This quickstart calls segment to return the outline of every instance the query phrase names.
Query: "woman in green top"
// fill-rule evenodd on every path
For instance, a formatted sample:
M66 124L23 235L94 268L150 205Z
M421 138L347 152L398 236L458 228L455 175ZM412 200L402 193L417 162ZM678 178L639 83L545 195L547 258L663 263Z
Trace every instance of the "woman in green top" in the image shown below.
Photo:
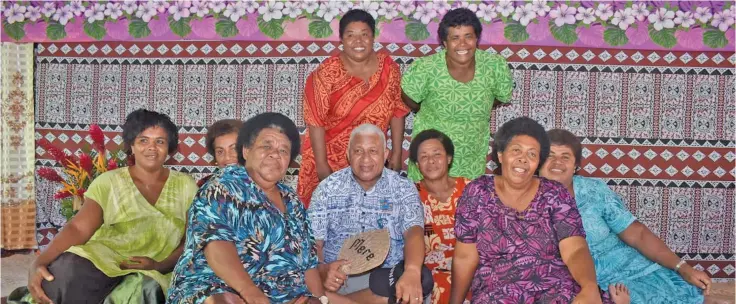
M401 78L404 102L416 112L412 134L414 135L428 129L435 129L449 136L455 145L455 155L449 176L473 179L485 173L490 136L490 115L495 101L508 102L512 96L513 80L505 59L501 56L482 51L477 51L478 43L482 28L479 20L472 11L464 8L458 8L447 13L439 23L438 34L444 49L436 54L416 60ZM409 163L409 177L415 181L421 180L421 175L415 165Z
M35 260L30 269L28 287L36 303L101 303L109 296L108 301L115 303L145 303L142 290L147 286L157 283L165 290L169 283L170 275L163 275L171 272L182 251L187 210L197 190L194 180L186 174L164 168L165 158L177 150L178 140L177 128L167 115L140 109L129 114L123 127L123 137L128 155L135 158L135 165L106 172L95 179L85 194L85 201L79 212L54 239L46 250ZM160 297L154 301L163 300L163 293L159 293Z

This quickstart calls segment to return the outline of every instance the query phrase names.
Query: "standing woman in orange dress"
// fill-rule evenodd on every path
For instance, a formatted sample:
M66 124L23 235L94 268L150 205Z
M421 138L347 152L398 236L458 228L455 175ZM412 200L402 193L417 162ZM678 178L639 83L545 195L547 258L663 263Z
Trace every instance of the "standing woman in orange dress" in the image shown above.
M313 192L321 180L327 177L333 172L348 166L346 153L350 134L355 127L365 123L375 124L385 132L391 127L392 150L387 167L399 171L402 167L401 145L404 138L405 116L410 112L401 99L400 74L399 66L386 53L376 53L373 49L375 34L375 19L367 12L355 9L348 12L341 19L339 25L339 33L343 49L340 53L327 59L307 78L304 96L304 115L308 130L302 149L302 158L297 187L299 198L308 206Z

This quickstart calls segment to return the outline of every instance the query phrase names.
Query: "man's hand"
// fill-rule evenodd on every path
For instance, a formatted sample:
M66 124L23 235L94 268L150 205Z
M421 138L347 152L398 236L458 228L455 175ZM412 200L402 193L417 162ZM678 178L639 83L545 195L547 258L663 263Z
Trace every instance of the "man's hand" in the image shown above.
M413 270L405 269L401 276L396 284L396 298L402 303L415 304L419 304L423 303L423 296L421 282L421 270Z
M348 264L348 261L344 260L338 260L327 265L328 267L327 273L324 279L323 285L328 291L335 292L340 289L347 279L347 276L341 269L342 266Z

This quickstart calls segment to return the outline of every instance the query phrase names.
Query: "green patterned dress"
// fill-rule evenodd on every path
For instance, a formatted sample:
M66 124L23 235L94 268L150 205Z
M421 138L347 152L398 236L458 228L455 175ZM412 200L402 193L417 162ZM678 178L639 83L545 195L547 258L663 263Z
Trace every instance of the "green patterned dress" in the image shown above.
M402 88L404 93L416 102L421 104L421 108L415 116L412 137L424 130L435 129L444 133L452 139L455 147L455 152L450 176L473 179L485 173L490 137L490 117L494 99L507 103L512 96L513 80L504 57L479 50L475 52L476 66L474 78L466 83L457 82L449 73L446 62L446 51L442 50L436 54L416 60L402 78ZM414 182L423 179L416 166L409 163L409 176Z

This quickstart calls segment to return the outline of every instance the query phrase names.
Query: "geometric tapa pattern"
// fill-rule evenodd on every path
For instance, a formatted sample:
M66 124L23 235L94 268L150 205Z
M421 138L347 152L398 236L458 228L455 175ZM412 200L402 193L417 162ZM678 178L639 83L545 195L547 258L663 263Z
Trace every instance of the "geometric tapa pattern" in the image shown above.
M494 46L481 48L504 55L509 62L515 83L511 104L494 110L489 127L493 133L503 122L522 115L532 117L548 128L565 128L582 138L584 146L581 175L601 178L622 197L631 211L680 255L719 278L734 277L734 192L736 169L734 133L736 118L733 52L647 52L635 50ZM142 106L169 114L180 128L179 151L166 163L174 169L187 172L198 178L212 172L212 156L206 153L204 137L208 124L223 118L246 119L262 112L275 111L291 117L304 133L302 97L305 79L324 59L339 49L339 44L327 42L263 42L248 44L233 42L198 42L124 43L39 44L36 77L36 139L44 138L74 153L92 144L87 132L89 124L100 124L110 147L121 143L121 126L127 113ZM55 190L45 181L37 180L39 242L43 247L63 223L52 197ZM404 72L415 58L436 52L438 45L387 44L376 48L392 55ZM45 152L37 147L37 167L56 165ZM407 119L406 138L402 144L406 159L413 119L411 114ZM295 186L300 158L290 168L286 181ZM489 159L488 173L496 167Z

